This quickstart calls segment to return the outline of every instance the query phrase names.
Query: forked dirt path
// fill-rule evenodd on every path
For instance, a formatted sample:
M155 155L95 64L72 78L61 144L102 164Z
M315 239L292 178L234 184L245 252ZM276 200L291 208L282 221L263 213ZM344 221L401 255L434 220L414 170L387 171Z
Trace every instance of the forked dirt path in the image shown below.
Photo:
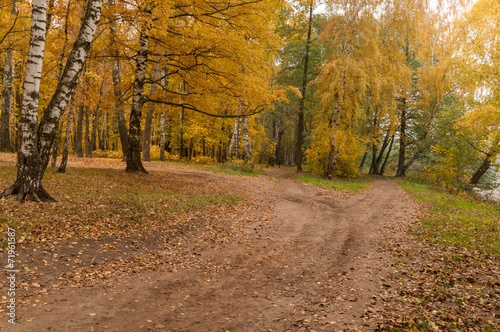
M43 301L46 305L19 309L24 319L14 327L6 326L8 331L146 331L153 330L176 331L312 331L371 330L376 329L376 321L370 317L371 307L378 295L392 260L390 254L380 249L391 229L391 223L411 213L411 202L395 182L387 179L377 179L372 182L373 188L355 195L347 195L302 184L290 178L286 173L276 170L256 178L213 174L205 172L173 170L180 173L217 179L247 192L273 208L273 216L264 229L253 224L230 245L224 248L201 252L202 268L173 272L151 272L130 277L127 282L109 289L98 286L88 289L67 289L62 293L48 295Z

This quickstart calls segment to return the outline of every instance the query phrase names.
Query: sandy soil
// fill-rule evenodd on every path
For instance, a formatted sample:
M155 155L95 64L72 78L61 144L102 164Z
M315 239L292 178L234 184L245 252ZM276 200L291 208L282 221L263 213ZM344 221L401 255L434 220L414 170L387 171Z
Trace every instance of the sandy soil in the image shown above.
M112 288L101 285L87 288L68 288L48 295L36 306L19 308L17 325L5 324L5 331L146 331L153 330L176 331L311 331L374 330L378 324L370 313L390 268L392 260L389 252L382 249L386 237L392 230L391 223L399 222L413 212L412 203L395 182L387 179L377 179L372 182L373 188L354 196L302 184L290 178L288 173L276 169L258 177L229 176L173 167L170 172L218 180L254 196L264 205L272 208L272 216L268 222L261 221L251 224L228 246L204 251L195 258L203 263L194 268L170 272L149 272L130 276Z

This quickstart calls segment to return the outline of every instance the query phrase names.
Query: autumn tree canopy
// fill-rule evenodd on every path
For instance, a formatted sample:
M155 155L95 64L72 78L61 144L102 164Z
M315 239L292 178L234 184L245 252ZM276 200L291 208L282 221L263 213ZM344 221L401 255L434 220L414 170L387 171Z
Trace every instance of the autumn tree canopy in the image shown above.
M64 158L59 171L64 172L68 154L74 153L78 157L107 157L124 159L127 171L148 172L142 161L184 159L206 163L239 160L247 164L273 162L291 164L326 177L355 177L361 173L405 175L413 173L450 186L476 185L494 164L500 151L498 66L499 4L491 0L479 0L472 4L465 1L389 0L272 1L234 0L224 2L191 0L181 1L119 0L97 1L68 0L20 1L3 2L0 18L1 81L0 151L16 151L19 157L17 182L1 195L17 194L19 199L51 200L40 183L51 158L54 167L59 154Z

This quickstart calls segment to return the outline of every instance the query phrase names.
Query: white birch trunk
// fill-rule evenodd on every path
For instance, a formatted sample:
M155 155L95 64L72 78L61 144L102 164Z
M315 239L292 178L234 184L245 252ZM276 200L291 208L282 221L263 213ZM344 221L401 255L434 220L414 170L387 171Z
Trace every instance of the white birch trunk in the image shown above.
M165 149L165 124L166 120L165 113L164 111L161 112L160 125L160 130L161 134L160 143L160 161L165 161L165 153L164 155Z
M237 138L238 128L238 118L236 118L235 121L233 129L233 132L230 141L227 153L227 158L228 160L232 159L232 153L233 147Z
M93 40L94 35L100 19L102 7L102 0L88 0L86 11L81 24L79 33L74 43L62 75L59 81L55 92L42 118L38 131L38 149L40 156L40 169L39 173L40 181L46 168L55 136L60 120L76 90L77 81L82 71Z
M45 46L46 22L46 12L47 0L32 0L32 6L31 29L27 64L23 89L23 93L18 125L19 131L18 172L17 180L15 184L1 194L0 197L16 194L19 201L22 201L28 194L35 200L40 201L46 197L40 197L41 193L41 184L37 179L37 172L39 163L36 145L36 128L38 120L38 108L40 84L43 62Z
M141 28L141 32L139 40L139 47L136 59L136 65L134 85L132 96L132 104L129 125L129 148L126 163L127 161L126 172L134 172L139 171L144 173L148 173L142 165L141 156L141 124L142 110L144 102L144 87L146 66L149 40L149 25L145 22Z
M249 137L248 126L248 120L247 116L244 116L243 119L243 133L244 153L244 158L246 161L251 159L251 153Z

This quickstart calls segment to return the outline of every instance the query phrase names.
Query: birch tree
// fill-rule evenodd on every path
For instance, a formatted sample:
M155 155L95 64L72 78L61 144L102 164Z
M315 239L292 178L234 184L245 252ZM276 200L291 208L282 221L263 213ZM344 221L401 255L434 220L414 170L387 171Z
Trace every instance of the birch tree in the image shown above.
M33 2L30 44L23 94L19 124L19 135L20 145L18 155L18 172L17 179L11 187L3 192L0 196L17 195L18 200L22 201L26 198L39 202L44 201L55 201L45 190L42 185L42 179L51 155L52 148L61 117L75 92L77 80L83 69L86 58L91 46L96 29L100 19L102 7L102 0L88 0L86 11L81 22L79 33L75 41L56 89L43 115L37 130L39 89L45 44L46 26L46 0L38 0Z

